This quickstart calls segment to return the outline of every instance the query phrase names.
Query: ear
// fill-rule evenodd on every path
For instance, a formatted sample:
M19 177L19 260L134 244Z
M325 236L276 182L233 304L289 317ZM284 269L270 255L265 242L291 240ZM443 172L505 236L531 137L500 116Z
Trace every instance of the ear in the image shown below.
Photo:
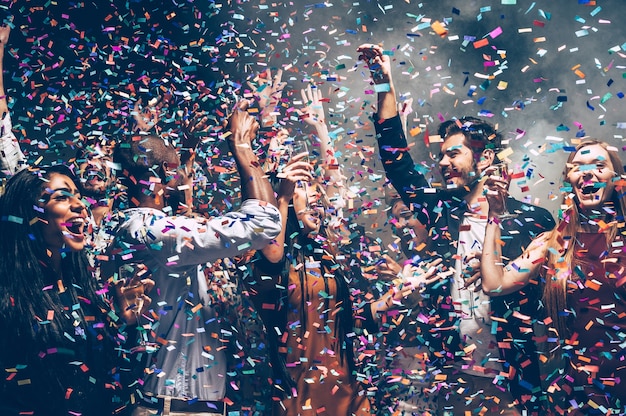
M476 165L480 172L484 171L487 167L491 166L495 159L495 153L493 149L484 149L481 154L480 159L477 163Z
M168 182L167 177L168 179L168 163L164 160L159 166L158 174L162 184L164 185Z

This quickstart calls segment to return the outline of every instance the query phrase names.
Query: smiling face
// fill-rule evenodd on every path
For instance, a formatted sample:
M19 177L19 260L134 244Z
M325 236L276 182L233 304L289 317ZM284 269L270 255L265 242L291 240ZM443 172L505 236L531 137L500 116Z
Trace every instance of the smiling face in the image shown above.
M579 207L583 210L592 210L601 208L605 203L611 199L615 185L613 181L616 175L615 169L612 163L607 150L601 144L590 144L579 149L568 163L567 168L567 181L572 185L572 190L579 202Z
M80 172L80 178L82 185L82 187L86 195L99 199L105 197L108 189L112 183L112 178L110 166L106 163L108 159L104 158L89 158L79 166Z
M315 186L303 183L302 186L297 186L294 192L293 201L293 207L300 225L303 234L307 235L311 233L318 233L321 227L325 212L324 208L320 203L322 196Z
M73 251L79 251L83 249L85 244L85 235L84 235L87 213L86 207L76 186L71 177L58 173L52 173L40 198L45 223L42 223L42 231L48 249L55 251L65 247Z
M474 154L471 148L467 146L465 136L461 133L456 133L446 138L442 145L439 166L445 182L448 188L462 188L473 183L480 173L479 164L475 163Z

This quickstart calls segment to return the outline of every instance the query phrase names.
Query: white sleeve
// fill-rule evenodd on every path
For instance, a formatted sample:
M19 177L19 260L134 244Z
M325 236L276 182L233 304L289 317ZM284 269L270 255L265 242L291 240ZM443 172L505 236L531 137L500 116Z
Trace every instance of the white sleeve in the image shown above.
M252 249L260 249L264 247L277 237L281 230L281 218L279 210L270 204L251 199L245 201L239 210L222 216L209 219L187 217L183 216L171 217L167 216L143 222L140 228L135 227L131 234L149 249L160 251L159 256L166 266L174 267L200 264L222 258L235 256Z
M0 127L0 169L5 176L11 176L26 166L25 161L25 157L22 152L18 141L12 131L12 124L10 116L7 111L5 117L1 120Z

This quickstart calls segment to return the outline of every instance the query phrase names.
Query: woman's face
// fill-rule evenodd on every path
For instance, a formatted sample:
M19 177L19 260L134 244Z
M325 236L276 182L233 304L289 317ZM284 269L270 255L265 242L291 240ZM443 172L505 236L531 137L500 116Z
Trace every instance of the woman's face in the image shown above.
M571 184L573 193L575 194L579 202L579 207L584 210L600 209L604 203L610 200L614 189L614 184L613 180L616 174L608 153L600 144L593 144L585 147L578 150L568 167L567 181Z
M294 191L293 202L294 209L304 234L315 233L319 232L325 213L324 209L320 202L322 195L317 191L316 187L309 184L302 183L302 185L298 185Z
M73 251L79 251L83 249L85 244L85 229L87 214L86 206L82 201L76 185L70 177L59 173L52 173L41 196L44 222L42 226L44 238L48 249L59 249L66 247Z

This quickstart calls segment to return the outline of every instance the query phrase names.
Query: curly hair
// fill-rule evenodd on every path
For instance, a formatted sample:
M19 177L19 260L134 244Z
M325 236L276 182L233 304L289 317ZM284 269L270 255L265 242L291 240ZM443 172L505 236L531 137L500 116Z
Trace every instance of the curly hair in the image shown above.
M134 139L128 143L121 143L115 148L113 156L114 161L118 166L119 171L117 175L123 185L127 187L129 196L139 199L142 197L142 190L148 186L150 177L157 177L164 181L167 175L162 168L164 164L174 169L181 163L177 151L173 145L167 141L159 137L151 135L145 136L139 136L139 140Z

